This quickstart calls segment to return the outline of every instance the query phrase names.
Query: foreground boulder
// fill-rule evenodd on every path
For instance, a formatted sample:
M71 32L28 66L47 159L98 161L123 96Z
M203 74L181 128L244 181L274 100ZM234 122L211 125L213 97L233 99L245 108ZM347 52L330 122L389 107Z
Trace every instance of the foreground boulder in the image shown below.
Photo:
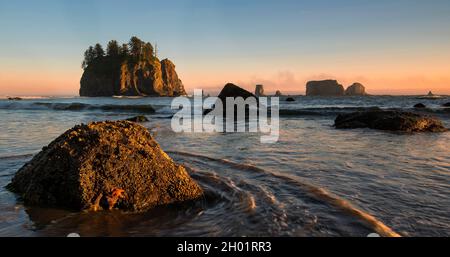
M306 86L306 95L309 96L343 96L345 92L344 91L344 87L335 80L324 80L320 81L309 81Z
M148 130L138 124L126 121L107 121L75 126L56 139L19 170L8 187L11 191L18 193L27 204L63 207L80 210L87 209L108 209L117 208L128 211L144 211L156 206L180 202L195 199L202 195L202 189L191 178L183 167L175 163L160 147L150 134Z
M395 131L414 132L442 132L447 131L441 121L435 118L408 112L392 111L387 111L373 110L375 111L358 112L347 114L341 114L336 118L334 126L339 129L369 128L374 129Z
M366 91L364 86L362 84L358 83L354 83L346 89L345 94L345 95L350 96L364 96L366 95Z

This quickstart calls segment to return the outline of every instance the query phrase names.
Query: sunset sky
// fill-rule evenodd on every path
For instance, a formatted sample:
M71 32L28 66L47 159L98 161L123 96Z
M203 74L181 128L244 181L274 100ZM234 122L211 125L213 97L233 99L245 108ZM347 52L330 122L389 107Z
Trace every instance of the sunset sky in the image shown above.
M278 89L285 93L305 93L305 83L309 80L334 78L339 80L345 87L356 81L366 85L369 94L425 94L431 90L436 94L450 94L450 0L340 0L291 1L283 0L222 0L121 1L109 0L99 1L47 0L33 1L13 0L0 0L0 95L77 95L82 71L80 66L85 48L98 42L104 45L112 38L126 43L133 34L143 40L158 43L159 57L171 59L176 65L178 73L189 93L195 88L205 88L211 92L216 92L227 82L232 82L254 91L254 84L264 84L267 92L273 92Z

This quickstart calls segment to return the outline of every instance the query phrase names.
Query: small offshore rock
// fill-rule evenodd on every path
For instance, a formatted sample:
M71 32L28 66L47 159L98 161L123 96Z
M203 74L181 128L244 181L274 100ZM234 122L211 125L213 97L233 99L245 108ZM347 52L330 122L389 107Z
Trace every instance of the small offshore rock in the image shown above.
M356 112L347 114L341 114L336 118L334 126L339 129L369 128L373 129L408 132L443 132L447 131L442 122L436 118L408 112L392 111L383 111L375 110L373 111Z

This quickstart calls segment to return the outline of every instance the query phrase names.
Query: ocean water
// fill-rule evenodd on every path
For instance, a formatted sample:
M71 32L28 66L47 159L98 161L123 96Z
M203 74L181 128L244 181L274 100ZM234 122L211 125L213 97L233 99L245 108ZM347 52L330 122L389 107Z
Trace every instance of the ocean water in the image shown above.
M260 134L238 133L174 133L170 127L170 117L175 112L169 108L172 98L37 98L20 101L0 100L0 236L64 236L73 232L86 236L366 236L371 233L396 234L403 236L450 236L450 133L421 133L413 134L378 131L367 129L337 130L332 127L336 114L374 107L410 110L415 103L422 102L430 108L421 112L438 117L450 128L450 108L439 107L446 102L450 102L450 98L435 100L419 100L414 97L371 96L363 97L319 98L297 97L294 103L281 102L280 140L274 144L260 144ZM92 213L76 212L60 209L25 206L18 197L4 188L11 180L16 171L52 140L74 125L92 121L125 119L138 114L145 114L151 121L141 124L150 129L164 150L176 161L183 164L206 191L205 197L192 204L159 207L145 213L131 214L118 211ZM149 114L148 104L156 109L156 114Z

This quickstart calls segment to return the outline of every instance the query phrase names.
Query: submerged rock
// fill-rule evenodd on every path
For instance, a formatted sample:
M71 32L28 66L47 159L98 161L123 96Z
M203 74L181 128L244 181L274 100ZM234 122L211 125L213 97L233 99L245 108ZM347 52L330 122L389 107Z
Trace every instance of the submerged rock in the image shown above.
M126 121L105 121L76 126L58 137L19 170L8 186L10 190L19 194L26 204L63 207L80 210L105 208L110 209L114 207L128 211L144 211L156 206L196 199L201 196L203 191L199 186L188 174L184 167L176 164L160 147L150 134L148 130L138 124Z
M18 97L8 97L7 99L11 101L17 101L24 100L22 98Z
M325 80L321 81L309 81L306 86L306 95L309 96L343 96L345 92L344 91L344 87L335 80Z
M255 96L259 97L261 96L265 96L264 90L264 86L262 85L256 85L255 92Z
M287 97L285 101L288 102L295 102L295 99L291 97L288 97L288 99Z
M358 112L347 114L341 114L336 118L334 126L339 129L369 128L383 130L411 132L442 132L447 131L441 121L435 118L408 112L392 111L381 111L373 110L375 111Z
M345 95L350 96L362 96L366 95L365 87L362 84L358 83L354 83L346 89L345 94Z
M140 116L131 117L133 118L125 119L128 121L140 123L141 122L147 122L149 121L147 117L142 115L138 115Z
M414 108L425 108L427 107L423 104L421 103L417 103L419 104L414 105Z

